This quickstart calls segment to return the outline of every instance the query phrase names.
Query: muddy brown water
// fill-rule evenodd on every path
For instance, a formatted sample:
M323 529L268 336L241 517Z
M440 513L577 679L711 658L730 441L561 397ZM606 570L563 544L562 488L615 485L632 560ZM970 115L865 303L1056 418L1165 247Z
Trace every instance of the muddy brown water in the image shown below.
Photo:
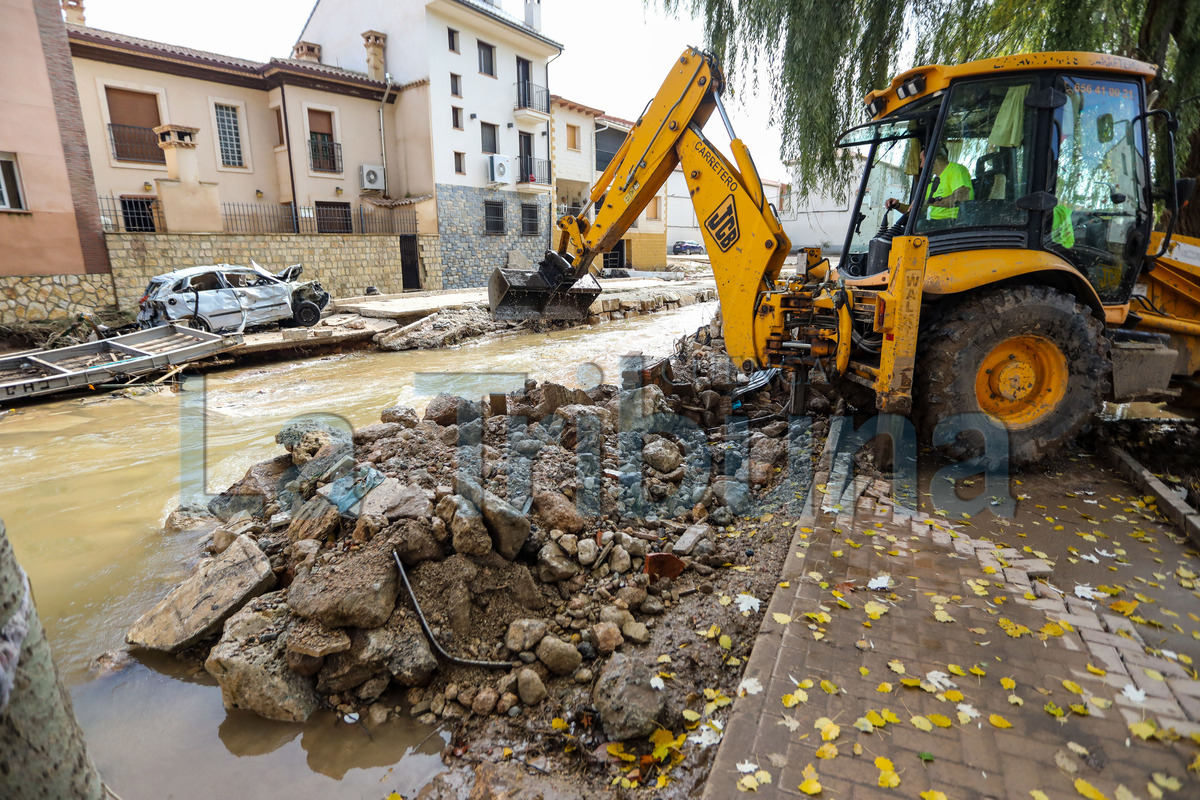
M712 317L717 304L706 304L583 329L497 338L443 350L349 354L209 374L202 394L193 382L185 391L192 405L171 391L134 398L70 398L22 408L0 418L0 513L19 559L31 578L39 611L94 759L108 782L123 798L279 797L300 798L381 798L395 790L408 797L443 768L438 755L449 734L403 718L370 731L321 711L304 725L268 722L248 713L224 711L215 682L173 659L147 656L116 672L97 675L87 667L95 655L121 648L126 628L186 576L198 557L200 540L194 533L163 534L161 524L180 499L181 420L204 420L208 491L216 493L240 477L250 465L280 452L272 437L285 422L301 414L336 413L356 427L376 422L380 409L398 403L420 407L439 390L474 391L519 386L525 376L585 387L618 380L620 355L631 352L662 355Z

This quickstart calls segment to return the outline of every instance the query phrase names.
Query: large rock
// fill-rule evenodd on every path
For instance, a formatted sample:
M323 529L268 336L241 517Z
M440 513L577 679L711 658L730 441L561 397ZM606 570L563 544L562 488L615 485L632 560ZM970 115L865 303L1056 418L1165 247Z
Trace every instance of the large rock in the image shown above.
M468 480L458 480L458 492L482 511L485 523L492 537L494 549L508 560L514 559L529 536L531 524L527 516L498 496L481 488L478 484Z
M320 463L335 461L344 455L352 454L353 449L351 433L347 430L333 427L325 423L312 419L304 419L284 427L275 437L276 442L288 450L296 467L303 467L320 455Z
M340 520L340 514L336 506L321 496L314 496L308 500L292 518L288 528L288 537L293 542L308 539L323 539L337 531Z
M486 555L492 549L492 540L480 513L469 501L458 495L451 495L444 498L439 505L445 505L451 508L449 526L451 534L451 542L456 552L477 556Z
M249 535L241 535L221 555L203 562L194 574L178 586L156 606L136 621L125 636L128 643L145 648L170 652L178 651L218 632L225 621L249 600L272 588L276 580L269 561Z
M563 641L555 636L547 635L539 643L535 652L538 657L550 671L558 675L567 675L572 673L578 668L582 661L582 656L574 645Z
M534 497L535 510L541 518L545 528L551 530L557 529L570 534L577 534L586 528L586 519L578 510L574 503L558 491L545 491L537 493Z
M396 436L406 427L397 423L378 423L359 428L354 432L353 441L355 445L362 446L373 443L379 440L391 438Z
M669 473L676 469L682 462L682 456L677 445L668 440L658 439L645 446L642 453L643 460L652 467L660 472Z
M665 707L665 692L655 689L650 683L653 673L641 662L622 654L615 654L601 672L594 694L594 702L606 734L610 739L619 741L648 736L657 728L657 719Z
M433 421L442 426L448 426L464 423L481 417L481 410L478 404L457 396L448 394L442 394L433 398L426 407L424 419Z
M395 406L383 410L381 413L381 422L399 424L405 428L413 428L417 426L419 418L416 411L410 407L400 406Z
M398 496L390 507L386 508L386 515L389 520L394 520L404 518L414 519L419 518L429 518L433 512L433 504L425 489L418 485L412 484L401 489Z
M248 710L274 721L304 722L318 708L318 699L313 690L312 680L296 673L287 667L285 652L291 617L280 591L253 600L227 621L221 641L210 651L205 667L220 685L225 708Z
M267 505L275 501L281 488L296 472L290 455L285 454L250 467L244 477L208 503L209 511L222 521L227 521L243 510L257 517L261 517Z
M559 545L553 542L547 542L539 551L537 560L539 573L539 577L543 583L553 583L569 579L579 572L579 566L573 559L569 558Z
M445 557L443 547L433 532L432 523L427 519L399 519L386 530L386 540L396 551L405 566L412 566L428 560L440 560Z
M289 633L287 644L287 651L315 658L321 658L348 650L351 645L350 637L344 630L327 628L317 620L301 620L294 623Z
M670 411L663 390L656 385L651 384L634 390L625 391L621 393L620 409L622 430L636 430L645 426L645 420L659 413L665 413Z
M368 630L356 630L350 635L351 644L347 650L327 657L319 674L317 687L320 692L342 692L384 674L402 686L417 686L426 684L437 666L437 662L414 615L405 608L399 607L383 626Z
M349 553L331 564L319 565L308 572L297 575L288 592L288 602L297 615L306 619L315 619L330 628L352 627L373 628L383 624L392 614L399 589L398 573L385 537L378 536L366 547Z

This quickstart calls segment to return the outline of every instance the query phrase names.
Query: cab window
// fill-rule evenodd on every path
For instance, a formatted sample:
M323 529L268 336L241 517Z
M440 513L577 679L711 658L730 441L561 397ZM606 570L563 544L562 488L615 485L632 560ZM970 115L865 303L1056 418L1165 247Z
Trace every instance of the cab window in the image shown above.
M1140 88L1137 83L1100 78L1061 76L1057 88L1065 94L1068 102L1054 111L1051 141L1052 162L1046 190L1056 197L1056 204L1043 236L1043 247L1063 256L1083 271L1105 302L1120 302L1145 249L1145 223L1149 218L1149 192L1141 124L1137 119L1140 108Z
M1024 103L1034 87L1033 78L966 82L954 86L949 97L945 120L937 142L927 147L923 158L934 161L925 188L918 196L919 210L914 229L918 234L976 226L1022 228L1028 223L1028 213L1016 206L1016 200L1028 194L1037 113Z

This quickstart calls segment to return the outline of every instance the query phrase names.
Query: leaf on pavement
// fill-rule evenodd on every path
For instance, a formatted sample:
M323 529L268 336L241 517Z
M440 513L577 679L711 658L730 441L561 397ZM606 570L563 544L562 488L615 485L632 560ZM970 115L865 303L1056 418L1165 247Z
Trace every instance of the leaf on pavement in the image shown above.
M1011 728L1012 724L1003 717L997 714L991 714L989 717L989 722L994 726L998 728Z
M1108 800L1108 798L1101 792L1085 780L1081 778L1077 778L1074 783L1074 787L1079 794L1088 800Z

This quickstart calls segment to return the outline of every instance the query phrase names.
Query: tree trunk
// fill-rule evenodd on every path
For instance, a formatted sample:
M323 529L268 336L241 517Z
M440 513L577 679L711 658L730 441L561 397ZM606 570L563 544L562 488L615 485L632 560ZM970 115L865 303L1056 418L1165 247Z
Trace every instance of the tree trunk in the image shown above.
M1194 193L1190 201L1181 208L1176 225L1176 233L1187 236L1200 238L1200 191ZM1200 128L1190 138L1190 151L1187 158L1178 167L1180 177L1200 177Z
M88 755L81 730L74 716L70 697L60 682L43 629L34 608L27 578L19 565L0 520L0 796L9 800L98 800L106 794L101 780Z

